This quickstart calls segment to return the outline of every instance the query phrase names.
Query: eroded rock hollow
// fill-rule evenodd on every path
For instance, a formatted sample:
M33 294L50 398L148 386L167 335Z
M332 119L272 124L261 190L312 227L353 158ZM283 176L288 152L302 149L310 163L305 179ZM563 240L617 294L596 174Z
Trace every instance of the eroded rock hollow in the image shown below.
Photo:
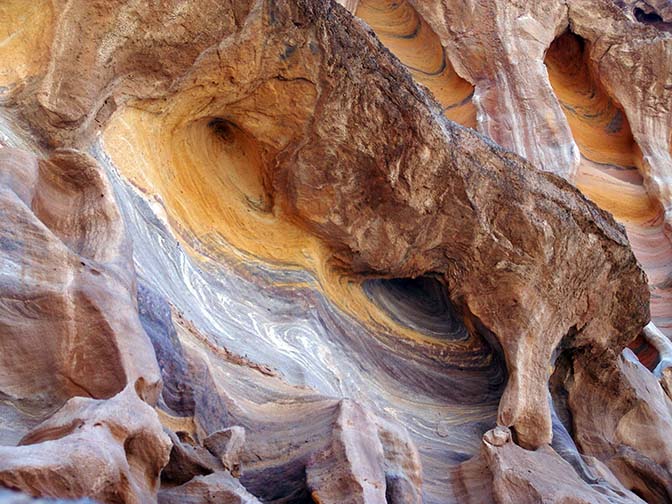
M297 502L338 503L589 503L672 502L672 44L672 8L666 1L580 0L503 1L409 0L159 0L7 0L0 5L0 459L0 501L44 496L115 503Z

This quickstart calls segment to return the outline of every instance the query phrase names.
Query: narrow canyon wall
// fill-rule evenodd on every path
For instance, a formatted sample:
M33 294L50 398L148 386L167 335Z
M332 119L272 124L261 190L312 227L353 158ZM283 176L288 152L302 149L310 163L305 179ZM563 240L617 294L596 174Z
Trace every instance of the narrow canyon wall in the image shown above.
M670 170L669 15L664 6L603 0L555 2L349 1L295 0L114 2L10 0L0 7L0 193L4 217L0 226L0 341L3 365L0 374L0 485L32 496L89 497L104 502L318 502L323 503L568 502L666 502L672 500L672 411L668 383L670 306L669 174Z

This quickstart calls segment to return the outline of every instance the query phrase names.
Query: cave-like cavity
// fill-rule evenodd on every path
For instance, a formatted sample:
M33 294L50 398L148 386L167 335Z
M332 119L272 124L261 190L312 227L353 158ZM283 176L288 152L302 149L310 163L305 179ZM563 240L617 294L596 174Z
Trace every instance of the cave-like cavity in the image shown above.
M422 276L414 279L407 278L393 279L372 279L364 282L364 288L370 298L382 308L397 322L430 337L446 340L456 341L465 340L468 336L467 329L450 301L446 288L437 278L430 276Z

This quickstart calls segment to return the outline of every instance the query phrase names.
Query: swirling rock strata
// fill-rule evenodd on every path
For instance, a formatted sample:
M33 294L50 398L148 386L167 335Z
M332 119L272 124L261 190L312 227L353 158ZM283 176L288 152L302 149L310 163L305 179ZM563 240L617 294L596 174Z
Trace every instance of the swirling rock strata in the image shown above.
M574 15L579 26L582 4L510 5L482 1L477 7L502 23L476 27L462 60L438 47L450 38L441 24L459 13L438 17L431 4L403 7L416 19L432 60L414 69L415 77L436 90L439 106L361 22L333 3L309 0L138 4L119 2L54 2L40 18L45 41L32 30L13 32L15 52L3 74L3 130L8 144L24 143L47 154L47 159L4 147L2 188L8 199L3 238L21 230L23 254L9 247L7 307L46 287L56 301L36 311L33 297L6 313L6 327L8 416L14 423L2 440L10 444L72 396L88 396L107 412L124 411L123 396L142 412L138 429L109 428L108 446L125 447L109 469L111 486L100 489L87 472L75 473L66 488L47 480L36 489L19 477L27 468L15 459L24 447L8 447L8 485L39 495L88 495L131 502L157 499L167 502L230 498L243 501L394 502L444 502L452 499L637 501L630 489L647 498L667 498L669 399L643 366L623 370L621 353L649 321L649 288L622 227L563 179L538 167L572 178L578 161L572 124L565 119L541 59ZM395 297L411 296L413 278L424 276L438 282L446 325L394 307ZM52 417L65 459L74 463L91 430L74 439L58 412ZM607 397L615 379L628 396L603 424L603 414L590 406L591 397ZM536 166L445 116L474 124L474 103L480 130L529 158ZM43 349L37 344L54 312L63 326ZM32 387L22 363L35 353L39 385ZM639 419L658 444L630 441ZM534 110L524 105L528 73L537 92L526 97L541 104ZM244 428L235 448L214 440ZM52 446L36 442L30 449L48 458ZM347 2L355 14L376 2ZM585 432L599 431L599 442L588 443ZM418 55L402 44L409 66ZM133 482L124 494L115 489L121 480ZM522 474L511 460L521 460L531 472ZM151 405L168 434L160 433ZM468 27L478 16L458 18ZM584 463L579 450L596 458ZM137 298L135 266L141 274ZM482 59L467 57L480 48Z
M632 340L646 320L644 281L621 230L612 221L558 181L534 171L523 162L484 143L479 137L438 118L436 108L400 71L397 62L377 52L377 44L339 10L323 6L274 4L264 13L260 7L248 18L239 35L226 39L228 51L208 51L184 77L180 96L190 99L220 96L201 107L200 117L226 115L229 126L249 133L266 153L265 164L276 168L263 174L276 204L293 220L326 240L337 258L356 272L411 278L428 271L444 272L452 299L484 324L501 342L511 375L500 408L500 423L515 426L523 445L534 446L550 441L551 425L545 391L548 362L561 340L573 329L577 346L594 345L597 355L617 337L620 347ZM74 102L65 83L46 91L46 99L25 107L30 118L47 103L100 116ZM88 84L90 105L124 93L124 80L116 81L112 90L104 81ZM270 120L261 126L249 108L267 97L271 99ZM259 64L244 73L235 66L248 61L244 56L256 45ZM563 291L570 285L582 295L569 305ZM50 70L67 79L68 72L54 61ZM540 351L530 352L521 342L534 339ZM139 13L145 24L158 30L158 21ZM276 137L273 125L285 120L282 137ZM106 39L101 29L92 44L99 47ZM223 67L225 72L214 83L210 75ZM471 156L455 157L448 152L467 151ZM88 118L68 121L88 127ZM264 32L272 43L258 46ZM301 102L297 103L298 88L306 88ZM58 142L62 131L58 128L50 142ZM335 167L328 171L314 169L325 164ZM532 302L538 291L547 295ZM388 74L398 75L397 81L389 81ZM322 68L329 68L329 74L321 77ZM630 306L621 303L623 293ZM62 31L65 38L76 34ZM438 231L426 236L425 229Z
M461 75L475 86L473 101L479 113L479 130L500 144L527 158L540 168L550 171L572 180L579 163L579 153L560 105L552 89L543 60L545 52L552 41L565 30L568 23L567 8L564 2L505 2L494 0L474 2L447 1L412 2L440 37L449 57Z

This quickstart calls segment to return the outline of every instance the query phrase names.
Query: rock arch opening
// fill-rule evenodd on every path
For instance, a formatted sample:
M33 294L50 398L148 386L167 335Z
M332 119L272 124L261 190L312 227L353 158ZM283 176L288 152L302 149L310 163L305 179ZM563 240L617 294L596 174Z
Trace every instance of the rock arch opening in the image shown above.
M445 365L441 372L447 375L446 383L452 383L451 389L441 394L453 401L468 403L475 402L497 404L506 383L507 372L502 351L495 337L470 314L465 317L452 303L446 286L441 277L432 273L413 278L380 278L364 280L362 286L368 298L396 323L424 337L430 358L432 351L436 354L434 358ZM451 373L455 378L450 380Z

